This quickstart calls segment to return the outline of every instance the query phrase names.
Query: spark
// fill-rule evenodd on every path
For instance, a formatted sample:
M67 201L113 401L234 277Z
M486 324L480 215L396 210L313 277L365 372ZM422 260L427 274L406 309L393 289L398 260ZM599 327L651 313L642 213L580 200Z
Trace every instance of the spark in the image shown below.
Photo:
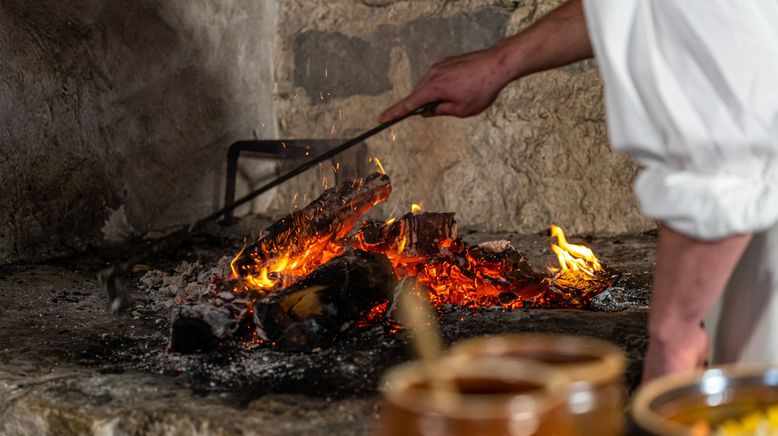
M396 142L397 136L394 130L392 129L390 130L391 134L392 142Z
M422 205L419 203L413 203L411 207L411 210L413 214L416 214L422 211Z
M329 78L328 77L328 68L326 67L324 67L324 72L323 74L325 79Z

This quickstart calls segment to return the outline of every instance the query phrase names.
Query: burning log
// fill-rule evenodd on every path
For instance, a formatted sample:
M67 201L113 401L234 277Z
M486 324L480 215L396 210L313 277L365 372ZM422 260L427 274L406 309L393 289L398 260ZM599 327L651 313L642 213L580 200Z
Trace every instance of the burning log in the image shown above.
M342 255L319 267L304 279L284 290L273 293L257 301L254 306L254 320L260 337L273 343L275 347L288 350L302 350L331 344L338 335L354 326L374 307L386 301L397 280L392 265L385 255L357 250Z
M385 252L393 250L404 257L431 256L440 253L441 249L449 246L457 237L457 228L453 213L409 213L398 220L394 220L384 223L373 221L367 221L363 223L356 237L360 247L370 251Z
M206 352L212 351L220 341L233 337L240 328L242 323L248 319L248 307L241 304L230 304L217 306L209 302L181 304L173 309L170 342L169 346L172 351L183 353Z
M296 260L307 268L316 267L345 251L345 244L340 242L351 230L364 213L377 204L386 200L391 192L390 178L384 174L374 173L364 178L352 179L326 190L320 197L301 209L279 220L267 228L256 241L245 248L233 261L233 271L238 275L243 277L259 273L266 263L275 258L284 258L283 265L286 269ZM315 259L308 259L310 253L321 258ZM309 270L299 271L301 275L306 275Z

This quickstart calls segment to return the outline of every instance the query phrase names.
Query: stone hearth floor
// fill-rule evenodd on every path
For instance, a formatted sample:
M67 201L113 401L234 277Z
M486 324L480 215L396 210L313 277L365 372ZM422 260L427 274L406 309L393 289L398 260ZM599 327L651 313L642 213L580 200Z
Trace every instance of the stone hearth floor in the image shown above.
M200 434L315 435L368 435L378 413L376 391L379 376L387 366L408 359L402 336L388 337L377 330L329 349L316 350L311 353L282 353L267 349L183 356L165 350L169 327L169 309L157 290L145 288L137 293L138 305L128 314L117 316L107 313L105 296L95 277L101 268L138 248L132 247L35 263L21 263L0 268L0 434L112 435L155 434L181 435ZM652 233L583 239L608 267L623 274L614 288L597 299L594 311L486 309L474 316L456 309L441 317L446 342L481 334L521 331L541 331L588 335L607 339L625 348L631 361L626 380L632 389L637 384L646 340L647 303L656 236ZM171 272L184 261L206 265L236 251L246 227L259 228L256 221L242 224L201 238L149 262L151 268ZM537 270L552 262L548 236L462 232L469 243L509 238Z

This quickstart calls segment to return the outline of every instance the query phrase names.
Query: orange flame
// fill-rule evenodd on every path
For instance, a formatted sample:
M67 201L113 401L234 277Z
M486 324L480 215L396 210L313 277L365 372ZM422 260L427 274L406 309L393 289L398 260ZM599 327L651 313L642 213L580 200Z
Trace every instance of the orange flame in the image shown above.
M589 247L569 243L562 229L555 225L551 225L552 250L559 263L558 267L548 267L553 276L534 273L518 251L512 250L499 255L478 247L466 247L460 239L443 234L438 238L417 234L413 222L425 216L416 216L422 212L421 204L414 203L411 208L412 213L400 218L391 217L383 223L374 223L354 235L352 231L357 222L342 222L330 233L293 232L275 243L280 246L261 246L251 253L254 262L248 265L237 263L237 259L246 255L246 245L241 249L230 264L233 277L238 279L243 289L263 293L271 292L293 284L350 248L385 254L393 266L397 277L413 276L428 289L430 302L440 308L446 305L459 305L471 308L499 306L511 309L530 306L559 307L585 307L594 295L608 285L610 280L600 261ZM378 318L376 314L387 309L385 304L382 309L372 310L370 318ZM370 158L382 169L380 161L376 158ZM306 226L307 222L301 221L297 226Z
M380 160L376 157L373 157L369 160L375 163L380 174L384 174L385 175L386 173L382 164Z
M552 250L557 257L559 268L549 268L552 273L566 273L568 272L591 277L596 277L598 272L602 271L602 267L600 261L588 247L568 243L565 235L563 231L559 226L551 225L551 237L557 239L557 243L551 245Z

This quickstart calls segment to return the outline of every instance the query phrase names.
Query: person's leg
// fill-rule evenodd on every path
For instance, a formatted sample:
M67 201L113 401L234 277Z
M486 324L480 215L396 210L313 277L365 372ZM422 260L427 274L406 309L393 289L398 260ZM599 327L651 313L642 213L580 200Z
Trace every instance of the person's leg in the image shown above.
M734 271L724 294L713 346L712 364L720 364L741 362L750 363L778 363L778 224L768 231L756 234L746 250Z
M721 295L734 269L751 238L751 234L735 236L716 241L707 242L689 238L666 227L661 226L652 294L649 327L650 341L644 367L644 380L672 373L689 370L702 365L707 355L707 337L701 327L701 322Z

